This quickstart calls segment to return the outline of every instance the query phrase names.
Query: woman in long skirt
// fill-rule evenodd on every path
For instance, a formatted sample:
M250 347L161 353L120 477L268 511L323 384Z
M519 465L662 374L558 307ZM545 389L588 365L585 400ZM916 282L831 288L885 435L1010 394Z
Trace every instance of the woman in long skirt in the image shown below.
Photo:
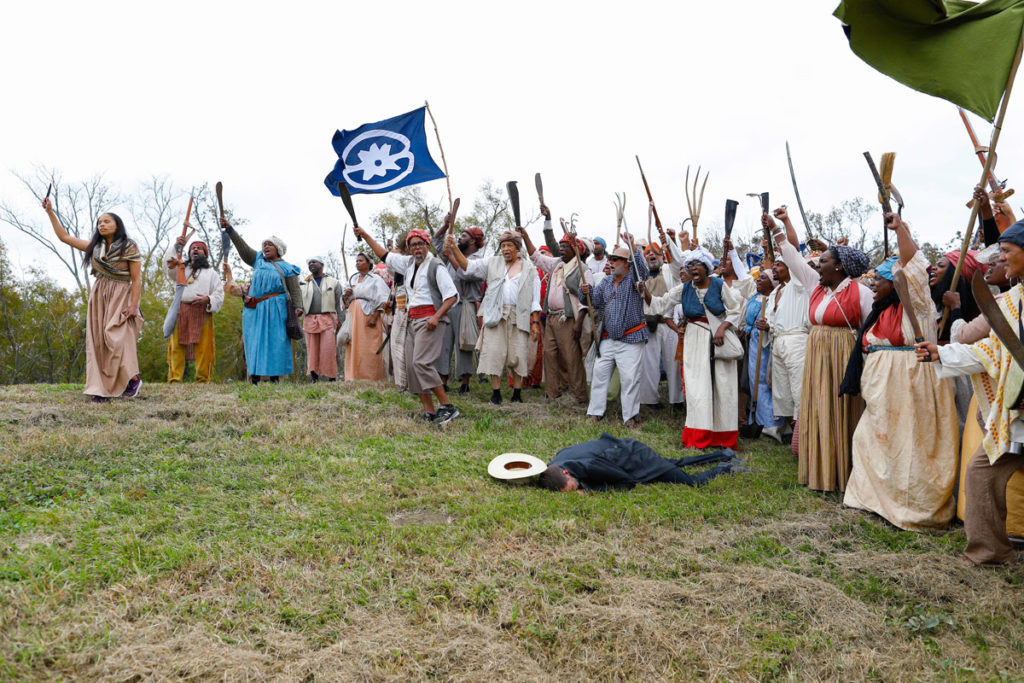
M244 349L250 382L257 384L262 377L276 383L280 376L293 374L292 345L286 331L289 300L297 315L301 315L302 298L298 283L299 267L282 260L287 247L281 238L272 236L263 241L259 253L248 246L226 219L221 219L222 226L227 231L243 261L254 268L248 294L243 298L244 306L242 320Z
M345 294L350 326L350 343L346 346L344 375L346 381L359 380L381 381L384 375L383 356L376 353L383 341L383 328L380 322L381 311L388 298L388 287L380 276L372 272L372 265L365 254L359 254L356 259L357 273L352 276Z
M906 309L894 292L893 280L900 271L904 274L919 327L927 341L936 342L936 308L929 294L928 263L913 240L906 224L895 214L887 219L897 235L900 256L881 263L873 284L875 295L872 310L862 327L857 346L851 358L842 390L861 394L867 406L854 433L852 448L852 472L845 492L844 505L876 513L902 529L942 529L948 526L954 511L953 490L957 473L958 430L952 385L948 379L939 379L933 364L919 363L913 350L914 331Z
M785 209L775 209L774 215L783 222L786 230L778 229L767 215L763 216L764 226L774 230L774 236L792 276L797 278L811 292L809 308L811 328L801 389L798 461L798 481L812 489L824 491L845 490L851 467L851 448L853 432L864 409L864 401L858 397L838 395L858 330L870 311L874 293L857 280L869 267L868 257L862 251L843 245L834 245L820 255L817 272L804 260L797 249L797 236Z
M104 213L98 219L96 228L90 240L72 237L61 224L47 197L42 204L60 241L85 253L84 261L89 264L94 281L88 300L86 334L86 381L83 393L92 396L93 403L105 402L115 397L131 398L137 395L141 385L137 355L137 342L143 323L139 303L141 296L141 254L136 244L128 238L123 221L114 213Z
M729 359L723 358L728 331L737 328L741 319L743 302L738 293L718 278L709 277L714 267L710 252L701 246L685 255L684 265L691 279L662 296L648 299L652 312L664 316L678 301L682 303L685 325L683 344L683 378L686 390L686 418L681 440L684 448L736 447L738 442L738 360L742 355L738 340L730 340L736 345L735 352Z

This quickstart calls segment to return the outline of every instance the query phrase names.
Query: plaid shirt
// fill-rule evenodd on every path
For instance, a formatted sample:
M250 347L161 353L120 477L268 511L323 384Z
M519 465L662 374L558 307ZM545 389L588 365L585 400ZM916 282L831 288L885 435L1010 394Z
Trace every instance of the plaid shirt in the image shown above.
M626 331L644 323L643 307L644 301L635 289L636 278L632 262L628 271L617 287L613 276L604 277L599 284L591 289L591 300L597 313L603 315L604 331L610 339L631 343L643 343L649 339L646 324L639 329L624 336ZM635 253L637 266L642 281L649 277L649 270L641 249L637 248ZM585 301L581 290L580 299Z

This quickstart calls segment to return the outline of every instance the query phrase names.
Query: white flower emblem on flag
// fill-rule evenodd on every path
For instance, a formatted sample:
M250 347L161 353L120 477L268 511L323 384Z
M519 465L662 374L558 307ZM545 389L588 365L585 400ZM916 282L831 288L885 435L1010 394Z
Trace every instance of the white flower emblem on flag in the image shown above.
M410 140L402 134L387 130L377 129L366 131L355 137L345 148L341 156L346 165L343 172L346 183L351 187L366 190L381 190L397 184L411 172L415 165L415 158L410 149L411 145ZM397 147L396 151L392 152L393 147ZM398 171L397 175L390 171ZM379 175L381 180L375 180Z

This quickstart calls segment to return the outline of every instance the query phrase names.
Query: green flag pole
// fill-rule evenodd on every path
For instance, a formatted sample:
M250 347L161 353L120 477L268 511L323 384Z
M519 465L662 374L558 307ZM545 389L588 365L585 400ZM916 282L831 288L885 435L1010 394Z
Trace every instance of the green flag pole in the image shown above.
M1018 41L1017 49L1010 70L1005 91L995 123L990 142L988 154L981 178L978 184L984 187L994 166L996 157L995 152L1013 85L1024 48L1024 34ZM950 287L951 292L956 291L962 269L973 235L973 231L979 212L981 202L974 202L968 225L965 231L958 261L956 265ZM948 321L951 309L946 305L938 330L940 336Z

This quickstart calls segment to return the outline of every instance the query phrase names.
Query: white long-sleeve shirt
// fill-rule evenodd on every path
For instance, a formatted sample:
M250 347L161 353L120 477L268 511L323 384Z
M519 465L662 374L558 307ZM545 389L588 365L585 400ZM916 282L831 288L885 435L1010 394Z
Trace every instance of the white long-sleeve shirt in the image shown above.
M506 267L505 285L502 289L503 306L516 306L523 273L522 269L510 278ZM468 262L465 272L469 276L478 278L486 281L489 267L490 259L482 259ZM540 302L540 277L533 278L533 288L531 306L531 312L538 312L542 310ZM532 262L526 259L520 259L522 268L535 268Z
M397 273L404 275L404 284L407 296L407 308L433 305L430 289L429 281L426 274L429 269L430 260L437 257L430 256L426 259L416 268L415 257L411 255L403 255L391 252L385 256L385 263ZM453 297L458 297L457 290L445 265L439 261L439 266L436 270L436 282L443 301ZM412 276L415 269L415 277Z
M211 267L196 272L189 266L185 267L186 283L182 298L182 303L193 303L201 295L209 296L209 301L206 306L206 311L210 313L217 313L221 310L224 299L224 293L223 284L216 270ZM177 284L177 267L167 267L166 265L169 261L177 259L177 253L173 242L164 253L165 272L172 284Z

